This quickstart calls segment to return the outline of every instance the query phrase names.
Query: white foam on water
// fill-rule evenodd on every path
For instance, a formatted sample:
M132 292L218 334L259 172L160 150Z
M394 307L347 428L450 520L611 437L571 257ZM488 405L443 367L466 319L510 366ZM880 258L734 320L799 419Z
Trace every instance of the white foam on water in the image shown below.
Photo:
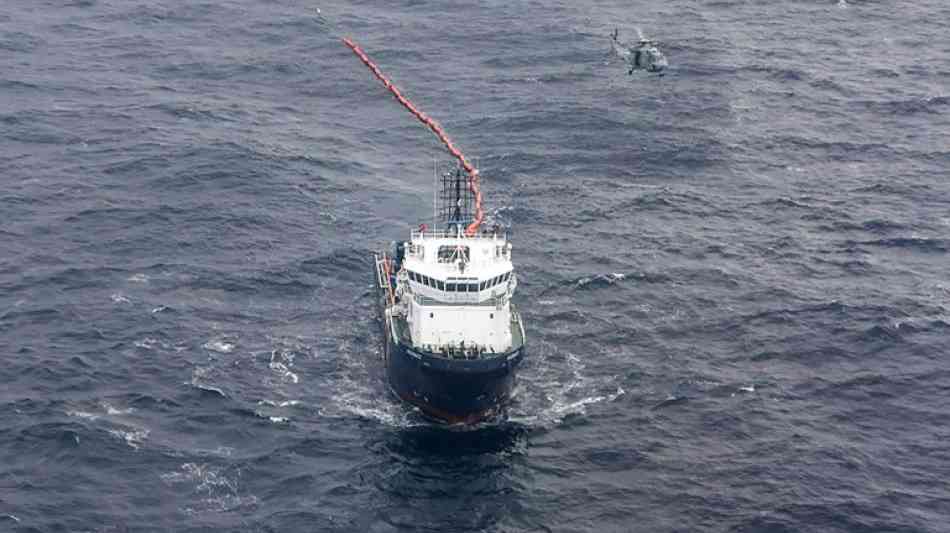
M95 420L101 416L93 413L78 411L74 411L70 410L72 411L67 411L67 416L75 417L90 420Z
M151 350L155 348L156 346L161 345L160 341L149 337L145 337L147 338L134 342L134 346L144 349Z
M557 349L549 345L541 344L535 353L539 359L536 365L530 368L522 368L519 372L519 386L515 393L514 401L508 417L510 421L532 426L548 427L558 425L570 416L585 416L590 406L614 401L626 393L618 383L619 376L608 376L601 378L592 378L585 373L586 364L575 354L568 352L564 359L564 363L556 362L549 356Z
M154 314L162 312L168 309L168 307L163 305L156 307L151 310L151 313Z
M269 364L269 368L275 372L284 380L289 381L295 384L299 383L299 376L295 373L290 370L287 366L282 363L276 362L278 363L272 362Z
M298 400L288 400L284 401L266 400L267 399L258 401L259 405L271 406L272 407L290 407L299 405L301 402Z
M107 402L102 402L102 406L106 411L107 415L127 415L132 413L135 409L131 407L124 409L120 409L116 408Z
M130 299L120 293L113 293L110 297L113 302L117 304L127 303L131 303Z
M294 366L295 353L287 349L274 349L271 353L269 368L276 373L283 380L295 384L299 383L299 376L289 369Z
M837 6L840 8L845 9L849 7L849 5L846 0L838 0Z
M384 382L374 378L370 368L376 368L382 372L384 366L379 349L366 352L357 352L344 340L338 346L336 352L339 356L341 366L332 383L332 401L321 406L317 411L320 416L333 418L353 416L391 427L406 428L423 424L416 408L403 404L391 396Z
M127 278L128 281L136 283L148 283L150 278L146 274L142 273L137 273Z
M145 440L151 431L147 429L140 429L124 430L116 429L114 430L107 430L110 434L124 441L132 448L137 450Z
M756 391L754 384L751 384L751 385L739 387L739 391L743 392L752 393Z
M609 403L624 395L625 391L622 387L618 386L615 392L609 394L584 397L576 400L566 400L562 398L554 399L552 404L548 407L531 414L523 413L513 414L508 417L510 421L524 424L529 426L538 424L542 427L552 426L560 424L569 416L582 416L587 414L587 406L605 402Z
M239 489L238 474L230 476L226 474L219 468L206 464L184 463L178 471L161 474L160 478L168 485L192 485L192 496L198 498L182 509L189 514L200 514L206 512L221 512L258 504L258 498L253 495L241 495Z
M234 451L234 447L223 446L219 446L212 450L197 449L194 453L200 456L204 455L205 456L232 457Z
M3 515L3 517L11 519L16 522L18 523L22 521L17 517L15 515L9 514L5 514L7 515Z
M198 389L217 393L224 397L228 397L221 388L205 383L205 381L209 373L213 370L213 366L203 366L205 367L197 366L193 371L191 381L186 383Z
M224 340L216 339L211 339L201 346L208 350L216 352L221 353L227 354L232 352L235 348L235 344Z

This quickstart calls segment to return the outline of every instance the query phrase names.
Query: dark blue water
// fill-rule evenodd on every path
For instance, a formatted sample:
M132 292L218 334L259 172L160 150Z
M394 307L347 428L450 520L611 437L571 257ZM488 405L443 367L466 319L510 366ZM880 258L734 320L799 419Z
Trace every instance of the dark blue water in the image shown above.
M950 9L943 0L898 3L868 0L604 2L402 1L316 5L290 1L9 1L0 15L0 531L217 531L762 532L950 531ZM468 154L479 159L492 216L511 223L530 350L509 420L466 431L434 427L388 396L383 378L369 252L401 237L430 213L433 159L445 157L434 138L393 101L337 37L352 34L420 107L439 120ZM613 28L658 39L671 64L665 76L633 74L607 53Z

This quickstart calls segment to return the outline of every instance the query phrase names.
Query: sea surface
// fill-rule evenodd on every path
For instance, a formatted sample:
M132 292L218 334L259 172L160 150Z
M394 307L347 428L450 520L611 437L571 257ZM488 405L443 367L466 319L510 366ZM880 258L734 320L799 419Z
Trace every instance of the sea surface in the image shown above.
M0 21L0 532L949 532L950 517L950 5L944 0L797 0L777 2L727 0L302 2L287 0L5 0ZM400 107L339 39L353 36L414 103L438 120L480 167L491 221L510 225L529 350L507 418L473 428L441 428L392 398L384 380L370 256L431 216L433 164L450 160L432 134ZM671 63L664 75L633 72L610 53L609 33L616 27L622 39L654 38Z

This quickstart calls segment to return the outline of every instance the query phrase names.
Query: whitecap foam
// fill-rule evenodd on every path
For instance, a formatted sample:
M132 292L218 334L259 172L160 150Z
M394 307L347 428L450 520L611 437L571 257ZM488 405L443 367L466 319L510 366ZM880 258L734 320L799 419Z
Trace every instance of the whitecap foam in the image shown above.
M318 414L327 417L338 417L344 414L379 423L388 426L402 428L407 428L418 424L410 420L410 414L419 412L413 407L404 409L398 405L388 402L374 406L367 405L360 399L351 397L347 398L335 398L335 409L318 408Z
M95 420L101 416L96 414L80 411L67 411L67 416L75 417L90 420Z
M259 501L257 497L253 495L245 496L227 495L202 499L199 506L189 506L182 509L186 514L193 515L202 515L210 511L215 512L226 512L241 508L256 506Z
M108 415L125 415L133 413L135 408L129 407L125 409L120 409L116 408L107 402L103 402L102 405Z
M195 482L197 490L208 491L212 489L223 488L231 492L236 492L237 488L236 482L221 473L220 469L208 464L189 463L181 464L179 471L162 474L160 478L168 483L173 484L188 482Z
M137 273L127 278L128 281L136 283L148 283L150 278L146 274L142 273Z
M115 293L110 296L112 302L118 304L127 303L131 303L130 299L120 293Z
M269 364L269 368L277 373L283 380L293 382L291 383L297 384L299 381L299 376L295 373L289 370L285 364L279 363L273 363L273 362Z
M257 504L259 499L253 495L240 495L238 479L238 474L229 476L219 468L206 464L184 463L178 471L160 474L162 481L169 485L192 484L192 494L198 497L182 510L189 514L199 514L210 511L220 512Z
M161 343L156 339L148 337L144 339L140 340L133 343L136 347L148 350L151 350Z
M397 401L385 391L383 383L374 379L367 361L376 361L380 370L383 365L379 351L375 350L370 354L361 353L356 355L345 342L339 345L337 350L342 365L332 384L333 390L332 401L319 407L317 411L321 417L356 417L391 427L406 428L422 424L422 420L417 409Z
M203 348L215 352L227 354L232 352L235 348L235 344L224 340L216 339L212 339L203 344Z
M276 349L271 352L271 358L269 364L269 368L279 375L282 380L289 381L295 384L299 383L299 376L294 372L290 370L294 363L295 355L292 351Z
M211 370L214 368L210 366L200 367L201 366L194 368L190 382L186 383L201 390L217 393L223 397L227 397L224 391L220 388L204 382Z
M530 366L522 367L519 373L519 385L514 392L512 404L508 411L510 421L530 425L538 424L543 427L560 424L569 416L586 415L589 407L596 404L612 402L626 393L618 382L620 375L597 377L587 376L585 359L568 351L562 361L550 356L559 350L548 343L540 343L535 351L536 358Z
M110 434L126 442L132 449L138 449L150 433L149 429L136 429L124 430L117 429L113 430L107 430Z
M283 401L265 400L267 399L258 401L258 405L264 405L274 407L290 407L299 405L301 402L298 400L289 400Z

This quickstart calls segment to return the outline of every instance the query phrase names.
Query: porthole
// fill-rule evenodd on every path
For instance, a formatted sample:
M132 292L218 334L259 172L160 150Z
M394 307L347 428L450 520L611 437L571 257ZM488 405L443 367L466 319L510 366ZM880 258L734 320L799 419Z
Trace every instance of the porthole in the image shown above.
M430 318L434 318L434 313L431 313L430 311Z

